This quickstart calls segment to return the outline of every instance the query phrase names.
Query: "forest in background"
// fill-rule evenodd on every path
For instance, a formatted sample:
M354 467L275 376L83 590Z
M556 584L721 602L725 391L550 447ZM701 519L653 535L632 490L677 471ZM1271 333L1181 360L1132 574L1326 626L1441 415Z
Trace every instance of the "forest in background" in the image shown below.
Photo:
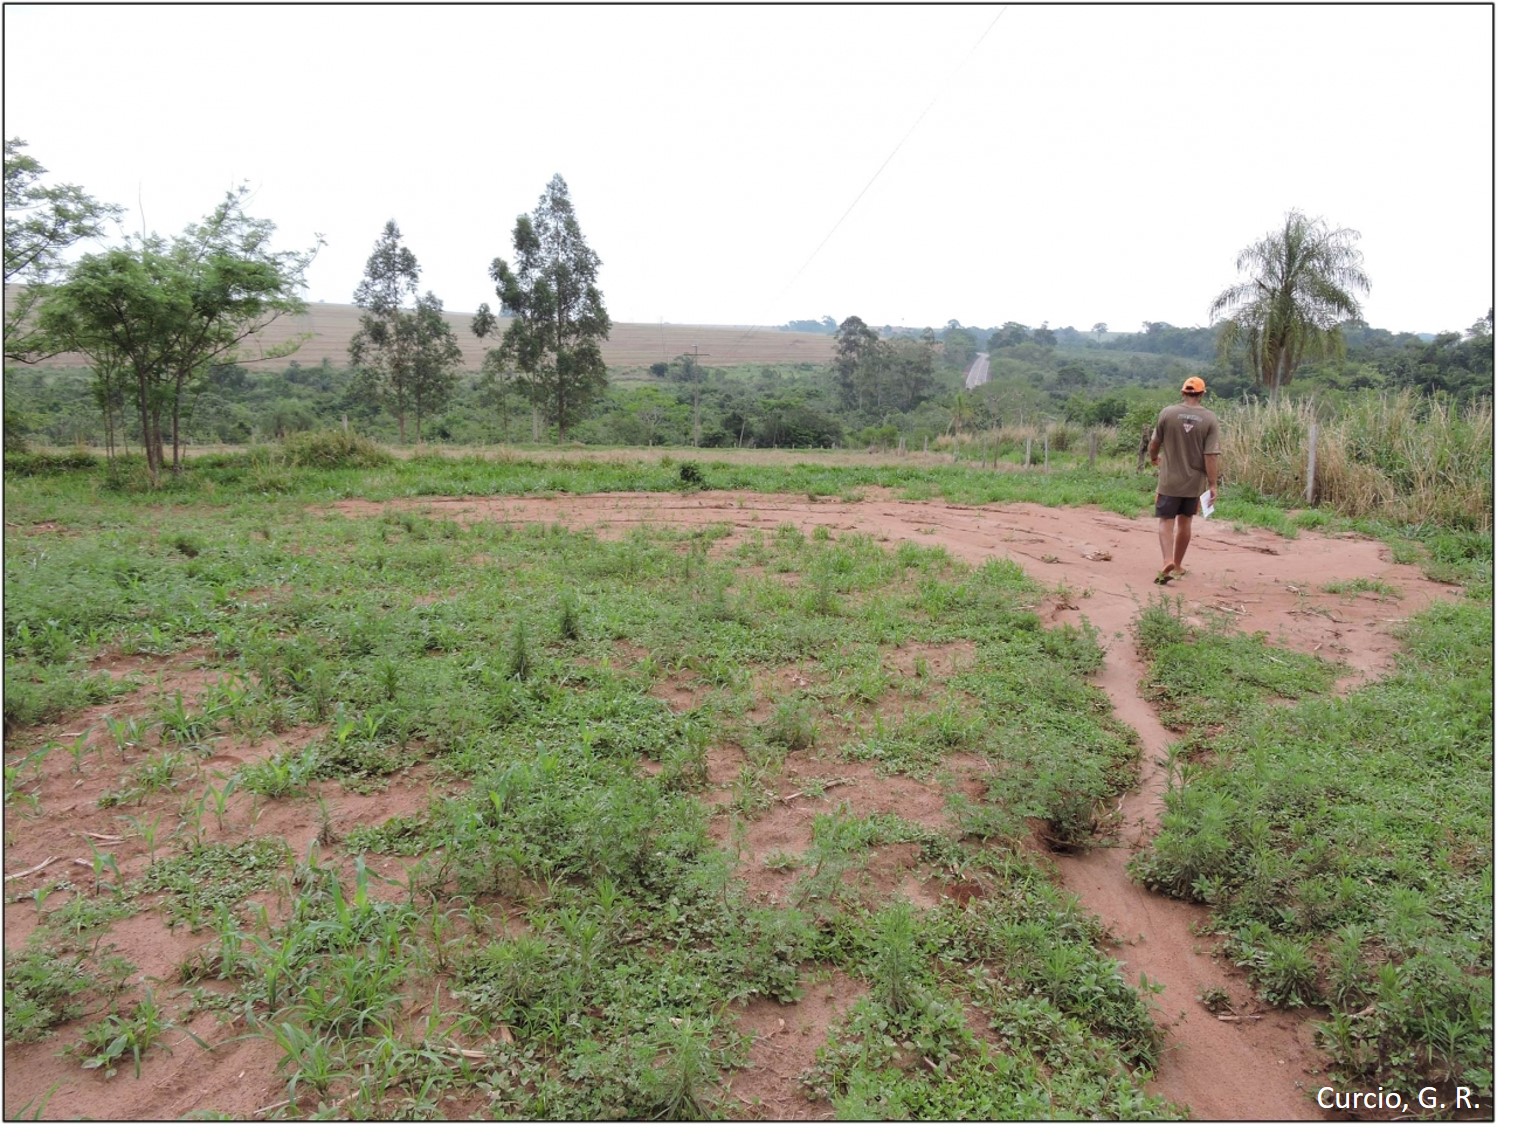
M855 391L836 370L840 361L712 366L688 354L609 370L609 385L568 439L589 445L680 445L695 441L707 447L805 447L921 445L946 433L1055 422L1134 428L1168 401L1187 374L1203 375L1216 402L1260 395L1262 386L1243 359L1219 357L1215 329L1147 322L1133 334L1007 324L997 328L966 327L953 320L941 332L868 328L880 346L904 353L902 393ZM275 441L296 432L342 426L383 441L393 433L393 419L354 394L344 343L335 345L334 359L272 371L227 364L212 367L191 401L182 434L192 446ZM1444 332L1429 338L1356 324L1345 327L1345 355L1300 365L1287 392L1331 404L1374 392L1405 391L1464 403L1493 399L1493 316L1486 316L1463 333ZM8 367L4 381L6 446L106 446L106 425L86 368ZM503 379L481 371L459 373L443 410L421 421L422 441L466 445L533 442L532 407ZM990 382L965 392L963 375L979 350L990 355ZM133 446L132 420L119 424L116 445Z

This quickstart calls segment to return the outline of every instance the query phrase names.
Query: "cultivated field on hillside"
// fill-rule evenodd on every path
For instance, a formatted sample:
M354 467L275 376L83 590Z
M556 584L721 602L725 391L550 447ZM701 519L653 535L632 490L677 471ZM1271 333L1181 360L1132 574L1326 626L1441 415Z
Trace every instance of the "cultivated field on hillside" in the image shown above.
M826 363L834 356L834 337L745 326L614 323L609 340L602 346L603 357L609 368L646 367L653 362L670 361L682 353L697 350L711 367L753 363L769 364ZM307 337L295 353L278 359L249 364L253 370L283 369L293 360L302 366L317 366L327 357L336 366L346 366L348 344L358 327L359 309L351 305L314 303L301 316L279 318L259 336L259 342L271 345L302 336ZM497 337L479 341L470 330L471 313L446 313L463 351L463 370L478 371L488 349L498 342ZM88 367L86 360L73 354L50 358L48 367Z

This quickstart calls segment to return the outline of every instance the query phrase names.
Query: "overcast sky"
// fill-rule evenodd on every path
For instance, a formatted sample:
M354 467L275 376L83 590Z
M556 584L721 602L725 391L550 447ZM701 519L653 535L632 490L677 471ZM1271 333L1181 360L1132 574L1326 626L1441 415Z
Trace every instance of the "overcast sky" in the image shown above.
M741 7L172 6L82 7L5 5L4 130L62 181L128 207L125 224L171 234L209 211L234 184L253 187L252 213L278 222L281 247L303 247L321 232L328 242L309 272L309 299L348 303L385 221L393 217L422 265L422 284L456 312L494 301L486 270L556 171L565 177L585 238L603 261L599 282L614 321L774 325L798 318L860 316L874 326L1041 324L1135 330L1146 320L1205 325L1212 296L1239 279L1234 258L1295 208L1356 232L1373 287L1363 313L1374 327L1424 332L1467 327L1492 305L1492 10L1488 5Z

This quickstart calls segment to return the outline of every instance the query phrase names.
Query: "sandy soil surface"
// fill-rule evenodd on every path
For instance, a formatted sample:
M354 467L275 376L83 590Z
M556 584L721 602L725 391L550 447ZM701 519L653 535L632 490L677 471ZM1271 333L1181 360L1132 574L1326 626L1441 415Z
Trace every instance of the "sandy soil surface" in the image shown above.
M1391 664L1396 624L1454 589L1425 580L1415 567L1392 564L1385 546L1367 540L1303 535L1294 540L1199 520L1187 566L1192 574L1165 589L1151 583L1160 563L1153 524L1088 509L908 502L876 490L855 501L717 492L677 495L621 494L535 498L414 499L389 503L346 501L330 507L354 516L404 509L470 520L558 523L615 537L639 525L691 528L722 522L734 527L722 546L783 524L939 545L966 562L1005 557L1060 591L1041 612L1049 622L1091 621L1108 653L1097 681L1145 743L1144 785L1119 804L1124 821L1115 842L1082 855L1055 858L1061 878L1110 928L1127 977L1163 984L1157 1012L1170 1031L1167 1053L1152 1088L1206 1119L1302 1119L1322 1117L1311 1096L1323 1068L1305 1016L1263 1010L1240 976L1213 956L1213 942L1192 931L1204 916L1194 907L1153 895L1127 880L1123 865L1154 828L1164 773L1160 762L1170 741L1137 688L1142 671L1130 638L1135 613L1165 593L1180 599L1189 618L1215 620L1351 667L1350 683L1376 677ZM126 765L110 751L104 719L146 714L152 701L179 690L192 702L222 677L208 658L190 654L174 660L132 658L97 661L116 675L139 671L150 681L134 694L48 729L7 740L7 758L25 755L51 739L59 744L44 765L45 809L38 816L7 812L6 875L5 944L16 951L39 924L30 889L68 881L87 896L92 890L91 848L110 850L129 877L143 871L150 854L97 800L121 781ZM255 1117L286 1100L274 1045L202 1012L187 1023L212 1050L179 1037L145 1059L142 1079L127 1071L110 1081L63 1053L82 1029L74 1023L42 1043L5 1047L4 1085L7 1117L56 1086L46 1116L128 1119L175 1118L199 1108ZM802 852L815 816L844 802L861 812L886 809L930 824L944 816L945 793L981 794L981 757L953 755L947 789L899 777L854 776L807 750L790 756L774 806L741 827L720 818L714 836L742 848L747 886L764 901L785 896L791 879L767 862L772 853ZM832 973L811 984L798 1004L757 1003L739 1009L741 1027L756 1036L750 1064L727 1089L751 1117L822 1120L829 1109L805 1099L797 1083L832 1021L862 992L856 980ZM172 1017L184 1012L177 969L211 938L142 915L117 923L108 937L156 989ZM378 794L361 797L330 784L320 786L338 831L418 810L429 790L423 773L409 769ZM280 801L229 819L225 840L271 833L302 853L320 833L313 801ZM217 787L241 766L312 739L311 729L248 742L221 738L195 774ZM943 896L913 874L914 849L882 849L868 869L877 885L925 906ZM712 795L722 805L744 755L726 745L709 754ZM670 675L655 690L680 710L701 697L684 675ZM1324 583L1362 578L1387 582L1398 594L1322 592ZM1234 994L1232 1013L1216 1017L1195 1000L1199 990L1214 985ZM939 675L960 666L971 645L952 645L921 664ZM187 788L156 800L168 834ZM447 1101L447 1116L466 1116L484 1103ZM408 865L380 864L381 876L401 881ZM794 791L814 780L828 787L822 796ZM887 665L913 673L915 661L894 656ZM44 911L64 900L62 890L40 904ZM790 668L773 681L794 684Z

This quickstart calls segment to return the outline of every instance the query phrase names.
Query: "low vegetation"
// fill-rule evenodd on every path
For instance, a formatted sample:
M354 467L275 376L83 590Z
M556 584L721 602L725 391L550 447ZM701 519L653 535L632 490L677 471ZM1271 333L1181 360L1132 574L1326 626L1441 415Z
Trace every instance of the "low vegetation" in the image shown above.
M786 1009L825 984L851 990L802 1086L806 1098L845 1118L1169 1118L1179 1111L1144 1090L1162 1042L1143 991L1103 952L1104 930L1051 883L1036 842L1072 849L1092 841L1138 768L1139 746L1089 680L1103 654L1089 623L1046 628L1034 610L1054 594L1008 561L967 568L938 549L815 530L643 529L612 542L552 525L461 524L398 506L358 519L322 507L339 495L682 486L674 465L415 460L337 467L242 454L196 460L170 489L111 488L99 470L41 474L7 483L7 831L56 811L76 779L99 783L90 871L75 884L8 883L7 899L37 913L28 945L7 953L7 1046L61 1045L96 1076L147 1077L172 1042L212 1047L258 1038L286 1096L261 1116L299 1118L689 1119L757 1116L759 1107L725 1089L750 1059L742 1014L763 999ZM754 829L790 796L814 805L807 849L763 853L774 891L748 886ZM808 467L753 469L699 463L709 485L774 484L851 495L858 473ZM146 979L111 949L114 926L150 913L182 953ZM894 779L938 804L906 814L858 807L839 787ZM374 824L340 823L338 804L401 791L416 785L416 804ZM891 471L914 494L981 492L971 471ZM307 844L260 831L267 810L299 808L315 827ZM73 742L56 735L62 715L107 706ZM174 664L198 681L160 693L145 684ZM982 804L952 790L960 769L987 783ZM901 864L922 901L888 887L887 864ZM232 772L217 756L238 743L256 752ZM103 677L106 658L134 660L123 679Z
M1139 644L1151 662L1147 685L1161 697L1167 724L1193 727L1170 789L1161 833L1137 862L1138 876L1153 889L1207 904L1228 956L1249 970L1263 997L1278 1006L1315 1006L1329 1012L1319 1035L1340 1076L1414 1095L1420 1086L1491 1085L1493 1048L1492 619L1488 606L1471 603L1436 606L1401 629L1399 668L1389 676L1338 698L1329 694L1314 661L1245 637L1196 631L1167 607L1148 609L1139 624Z

